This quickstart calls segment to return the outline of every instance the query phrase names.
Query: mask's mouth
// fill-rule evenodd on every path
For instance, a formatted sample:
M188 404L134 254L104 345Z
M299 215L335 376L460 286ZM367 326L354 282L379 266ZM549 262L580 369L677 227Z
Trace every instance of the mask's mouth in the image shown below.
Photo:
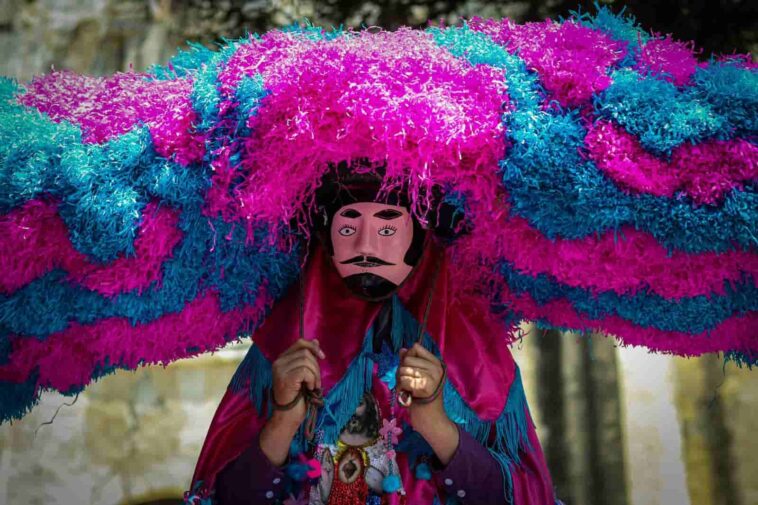
M388 262L376 257L369 256L367 257L362 256L357 256L339 263L345 265L353 264L362 267L392 266L396 264Z

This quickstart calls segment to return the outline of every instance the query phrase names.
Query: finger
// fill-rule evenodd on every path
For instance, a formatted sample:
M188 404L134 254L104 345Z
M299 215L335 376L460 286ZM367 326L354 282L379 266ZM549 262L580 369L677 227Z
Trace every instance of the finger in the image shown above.
M409 392L413 392L412 382L413 378L405 376L397 378L397 385L398 389Z
M426 378L418 378L403 376L398 378L399 382L400 389L413 393L424 393L427 385L430 383Z
M307 355L309 356L303 358L302 365L307 367L311 370L315 377L315 387L321 389L321 376L320 367L316 359L311 355Z
M308 349L315 355L324 360L325 355L321 349L318 340L306 340L301 338L296 341L291 347L284 352L282 356L290 354L304 348Z
M318 363L316 359L312 354L308 353L308 355L304 357L305 362L309 365L315 376L315 388L321 389L322 384L321 379L320 365Z
M308 390L313 391L317 386L318 382L317 377L314 372L310 367L306 366L302 366L292 370L292 374L300 384L305 383Z
M291 362L281 372L283 376L289 376L297 373L298 370L302 368L307 368L312 374L314 378L313 386L321 389L321 382L320 371L317 364L313 361L315 361L311 356L311 359L303 358Z
M315 339L311 340L299 339L291 348L296 351L296 350L304 348L308 349L315 355L324 360L325 355L320 346L319 341Z
M319 363L309 349L305 348L302 348L288 356L283 357L277 364L278 366L277 370L284 371L290 370L303 363L306 362L312 367L319 380L319 388L320 386L320 380L321 376Z
M315 339L311 341L317 346L318 351L316 354L320 357L318 358L324 359L327 357L326 356L322 349L321 349L319 340L317 339Z
M418 368L424 371L428 372L432 372L437 368L436 364L427 360L418 357L414 357L407 355L401 361L400 366Z
M416 343L412 348L416 356L434 362L439 362L439 358L432 353L419 343Z
M410 375L406 373L398 374L396 378L397 383L401 384L406 383L410 384L412 387L416 388L415 391L422 391L429 394L435 388L439 381L439 379L431 375L423 373Z
M280 359L280 365L286 368L289 367L289 364L299 359L307 359L312 362L318 367L318 362L315 356L310 349L306 348L301 348L285 356Z
M422 377L422 371L416 368L407 366L403 366L398 368L398 376L418 377Z
M409 356L419 357L418 351L416 347L417 347L418 344L416 342L411 348L407 349L407 351L406 355Z

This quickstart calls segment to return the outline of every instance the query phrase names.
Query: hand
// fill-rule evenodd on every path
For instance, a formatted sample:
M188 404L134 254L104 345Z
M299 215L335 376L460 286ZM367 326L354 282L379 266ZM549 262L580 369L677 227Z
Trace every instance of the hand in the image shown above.
M285 405L295 400L304 385L310 391L321 388L321 380L320 369L317 358L324 359L325 355L321 349L318 340L308 341L300 338L289 348L276 359L272 365L272 384L273 400L280 405ZM292 409L284 411L276 411L299 425L306 417L306 406L304 401L297 403Z
M418 402L412 402L411 406L437 404L440 408L442 404L441 383L444 377L444 369L440 360L417 342L410 350L400 349L400 363L397 373L397 383L400 390L405 391L415 398L423 399L431 397L437 393L437 397L432 402L424 404Z
M276 359L272 365L272 389L273 399L280 405L285 405L293 401L300 392L303 385L310 390L321 387L320 369L316 357L324 360L325 356L317 340L309 341L300 339ZM276 466L281 466L286 461L292 439L306 416L307 412L306 402L301 399L291 410L274 410L272 416L262 428L259 441L260 447L265 456Z
M411 425L430 445L440 461L445 465L449 462L459 443L458 429L445 413L443 399L443 393L440 389L439 395L432 401L428 403L412 402L409 408ZM445 384L440 384L444 377L444 369L439 359L418 343L408 350L400 349L400 363L397 373L397 379L398 389L408 391L414 398L427 398L433 395L438 387L442 388Z

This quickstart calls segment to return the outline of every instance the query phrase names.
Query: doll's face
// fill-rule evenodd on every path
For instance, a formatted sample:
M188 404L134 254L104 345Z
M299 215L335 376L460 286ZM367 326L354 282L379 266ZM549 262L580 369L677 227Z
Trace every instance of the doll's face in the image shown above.
M333 261L338 272L353 290L369 298L381 298L395 290L410 274L413 267L405 263L404 258L411 245L413 237L413 223L411 215L405 207L372 202L358 202L341 207L333 216L330 232L334 254Z

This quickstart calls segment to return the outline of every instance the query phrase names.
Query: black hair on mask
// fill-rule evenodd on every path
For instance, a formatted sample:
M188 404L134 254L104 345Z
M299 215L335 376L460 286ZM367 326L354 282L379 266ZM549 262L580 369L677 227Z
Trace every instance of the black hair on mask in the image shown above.
M316 215L312 216L316 234L324 245L329 254L333 255L333 247L331 241L330 227L333 216L343 206L358 202L380 202L392 205L402 206L410 210L411 202L407 192L400 189L380 192L384 175L384 168L364 160L350 162L333 163L316 191ZM411 245L404 259L406 264L415 266L421 257L427 232L431 231L443 242L449 243L469 230L464 214L459 208L446 202L442 188L436 187L432 189L431 203L427 217L427 227L423 227L417 218L413 216L413 236Z

